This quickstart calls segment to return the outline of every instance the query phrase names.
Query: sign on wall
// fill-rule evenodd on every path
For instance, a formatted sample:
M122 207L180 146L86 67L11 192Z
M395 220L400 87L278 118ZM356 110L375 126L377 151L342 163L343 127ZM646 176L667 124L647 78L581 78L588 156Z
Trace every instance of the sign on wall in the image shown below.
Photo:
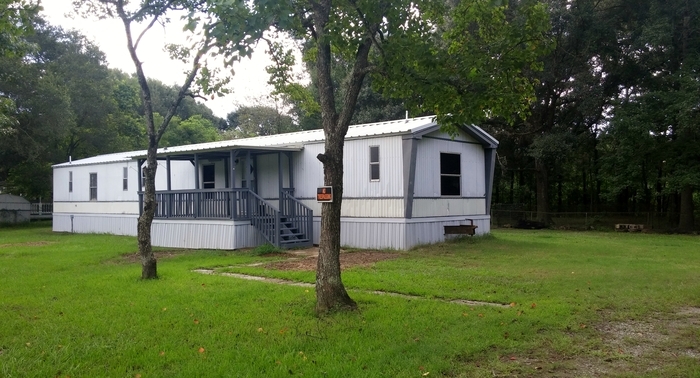
M333 194L332 187L328 186L323 186L325 187L318 187L317 190L317 202L333 202Z

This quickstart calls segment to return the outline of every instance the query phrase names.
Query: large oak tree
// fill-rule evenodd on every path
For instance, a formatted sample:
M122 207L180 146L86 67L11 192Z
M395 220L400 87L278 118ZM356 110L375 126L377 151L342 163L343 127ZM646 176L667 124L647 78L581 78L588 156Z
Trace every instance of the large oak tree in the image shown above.
M151 236L151 227L156 208L155 191L155 179L157 167L157 150L161 139L185 97L219 92L223 90L227 80L216 81L216 69L207 68L207 56L217 53L226 58L228 63L243 55L250 54L250 46L257 38L263 24L255 22L245 1L171 0L142 0L135 2L124 0L98 0L80 1L76 0L73 5L85 15L118 19L122 24L126 39L126 50L134 64L137 79L140 87L148 140L146 163L144 168L145 188L143 195L143 208L138 220L137 236L142 266L142 279L157 279L157 261L152 251ZM145 34L157 23L165 24L178 17L185 21L184 32L189 33L191 38L189 46L167 46L172 57L189 63L190 68L185 74L177 95L160 121L156 123L151 87L138 54L139 43Z
M544 33L548 25L545 9L535 2L519 2L512 8L496 5L491 1L477 0L463 1L456 4L430 1L380 0L303 0L299 1L260 2L268 5L262 9L278 16L276 26L303 40L308 48L307 58L315 62L315 81L325 140L325 151L317 157L323 164L324 184L333 187L334 203L323 203L318 263L316 277L317 312L323 313L337 309L353 309L357 305L349 296L342 283L339 261L343 188L343 152L344 140L366 76L373 75L376 87L388 96L403 99L415 112L435 114L447 131L455 133L459 124L477 122L490 117L524 116L533 94L533 83L526 78L524 72L539 69L535 58L548 49ZM299 84L289 83L288 69L272 70L272 81L278 90L298 94ZM338 57L348 64L347 74L339 86L333 79L333 63ZM275 61L288 65L291 60L289 51L272 48Z

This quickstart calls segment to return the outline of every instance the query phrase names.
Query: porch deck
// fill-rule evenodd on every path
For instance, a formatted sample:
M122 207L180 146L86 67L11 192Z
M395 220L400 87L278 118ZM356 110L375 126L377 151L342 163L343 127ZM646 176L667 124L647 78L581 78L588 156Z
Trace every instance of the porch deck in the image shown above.
M242 221L249 221L264 237L268 242L278 247L285 248L311 246L313 241L313 211L292 196L294 190L288 187L280 191L279 209L246 188L227 189L205 189L156 191L156 203L155 218L177 220L209 219ZM143 212L143 192L139 192L140 208Z

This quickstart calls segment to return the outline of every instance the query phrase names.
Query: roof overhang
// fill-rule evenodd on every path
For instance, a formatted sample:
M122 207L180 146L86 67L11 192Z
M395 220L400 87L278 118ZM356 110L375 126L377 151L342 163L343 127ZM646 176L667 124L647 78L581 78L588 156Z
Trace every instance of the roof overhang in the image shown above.
M237 145L224 147L204 148L186 148L189 147L195 147L196 145L187 146L165 147L158 150L157 159L186 160L193 160L195 153L205 158L212 158L216 159L229 157L232 151L239 153L242 151L248 151L254 154L259 154L281 152L297 152L303 150L303 146L265 146L243 145ZM134 159L145 159L148 154L142 154L134 157Z
M499 142L494 138L478 126L474 125L463 125L458 128L473 138L485 148L498 148ZM409 138L413 138L420 139L424 136L433 132L440 130L440 125L436 124L430 126L409 134L406 136Z

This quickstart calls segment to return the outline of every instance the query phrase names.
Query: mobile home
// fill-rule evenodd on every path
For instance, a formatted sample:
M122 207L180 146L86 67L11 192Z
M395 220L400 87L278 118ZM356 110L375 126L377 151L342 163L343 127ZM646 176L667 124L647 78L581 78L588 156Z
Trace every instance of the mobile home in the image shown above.
M234 249L269 243L284 247L302 246L319 243L321 204L317 200L317 189L323 186L323 168L316 156L324 151L324 135L322 129L283 134L164 148L159 149L156 182L157 209L152 227L152 241L155 246L191 248ZM469 223L476 225L476 233L488 233L490 229L490 208L497 141L477 126L463 126L455 137L442 132L432 116L402 120L350 126L345 141L343 202L341 217L341 244L350 247L408 249L417 245L444 241L446 227ZM142 210L143 172L146 150L96 156L54 165L54 203L53 230L60 232L101 233L136 235L137 218Z

